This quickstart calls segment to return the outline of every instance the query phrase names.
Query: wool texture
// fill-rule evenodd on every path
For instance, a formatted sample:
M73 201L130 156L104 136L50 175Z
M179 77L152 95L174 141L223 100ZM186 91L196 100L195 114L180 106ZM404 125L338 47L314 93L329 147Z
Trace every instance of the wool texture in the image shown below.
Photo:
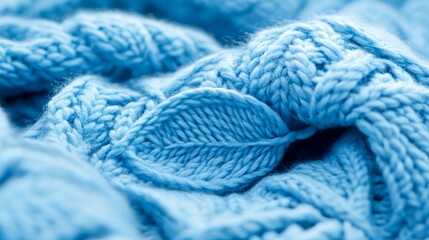
M166 1L64 0L0 1L0 190L0 239L352 239L425 239L429 237L429 53L429 0L381 1L356 0L282 1L242 0L238 1L178 0Z

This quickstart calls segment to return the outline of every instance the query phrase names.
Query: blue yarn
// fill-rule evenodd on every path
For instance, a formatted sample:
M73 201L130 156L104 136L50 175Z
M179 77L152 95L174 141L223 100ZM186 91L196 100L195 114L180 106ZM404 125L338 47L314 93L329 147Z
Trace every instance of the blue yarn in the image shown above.
M113 80L123 80L144 75L172 71L181 66L218 49L217 44L208 37L196 31L181 29L177 26L151 20L132 15L112 12L103 13L83 13L65 21L60 25L52 22L28 20L13 18L0 19L0 62L0 97L12 96L25 92L30 92L48 89L54 81L61 81L77 75L90 73L108 75Z
M134 215L124 199L116 192L92 169L83 162L66 152L56 147L39 142L27 140L17 141L11 137L12 132L7 126L7 121L1 112L0 159L0 203L2 207L0 214L0 239L69 239L92 238L138 238L137 223Z
M327 0L319 1L297 0L279 0L271 1L249 0L232 1L224 0L220 1L202 0L184 0L162 1L153 0L137 1L97 0L33 0L30 5L28 0L15 0L0 3L0 13L3 15L18 15L26 17L38 17L50 19L61 19L80 9L118 9L153 15L157 17L199 27L211 33L220 41L227 43L231 40L239 40L244 38L243 34L256 31L258 29L273 25L280 21L296 18L303 12L314 13L318 13L341 7L348 0Z
M79 239L83 238L118 239L426 239L429 235L429 77L427 19L428 1L261 1L257 0L227 1L142 1L21 0L0 2L0 26L0 204L0 239ZM131 10L138 13L153 13L154 17L194 26L186 27L129 13L105 9ZM236 47L221 47L210 35L224 44Z
M158 216L157 220L169 237L176 236L180 239L223 239L226 233L229 239L247 239L252 237L259 236L263 239L281 239L285 238L316 239L363 239L371 236L370 227L367 223L369 219L370 192L371 182L367 175L372 161L364 144L361 135L356 132L349 132L342 137L338 141L327 154L324 160L318 160L301 164L294 167L287 173L276 174L266 178L258 183L250 190L244 193L232 194L225 197L199 193L188 193L149 188L133 187L134 199ZM212 218L213 215L223 216L221 218Z
M100 0L33 0L30 5L28 0L15 0L0 2L0 14L5 15L18 15L22 17L36 17L50 19L62 19L81 9L118 9L153 15L160 18L198 27L213 34L221 43L231 44L230 40L241 40L246 39L245 33L252 33L263 28L291 19L304 18L315 15L337 11L353 2L357 5L364 5L374 9L378 4L376 0L374 5L367 3L375 1L341 0L320 0L316 1L304 0L277 0L273 1L247 0L234 1L186 0L159 1L155 0L135 1ZM387 0L386 3L396 8L408 8L403 5L426 5L424 0L409 1L403 0ZM420 24L425 22L419 21L412 24ZM416 11L427 12L420 8ZM383 6L379 10L383 12ZM421 2L416 4L412 2Z
M426 13L429 11L429 2L424 0L408 1L399 9L386 3L379 1L368 1L358 1L348 5L343 9L341 10L341 14L348 16L354 16L361 20L365 21L369 24L380 26L394 34L413 47L414 50L420 53L422 57L429 58L429 53L428 48L425 46L429 38L427 34L428 28L426 23L429 18Z
M303 185L298 177L293 194L288 192L299 203L312 205L327 216L345 224L340 237L357 232L368 239L377 236L387 237L420 238L428 231L426 213L422 211L426 203L417 196L429 194L424 182L429 181L425 174L427 162L419 162L417 156L426 159L428 146L422 139L429 137L427 125L419 119L426 116L427 84L429 69L422 61L406 51L396 50L397 45L389 45L358 26L335 18L326 18L319 21L297 23L260 32L246 46L207 57L163 80L165 84L159 86L155 80L136 80L128 83L128 88L113 85L96 77L83 77L62 90L50 103L44 115L27 133L28 137L44 139L63 145L91 163L107 178L128 194L141 196L131 186L151 186L183 191L197 191L222 195L245 188L271 171L278 165L286 148L291 142L308 137L317 129L355 126L364 134L375 157L367 159L358 166L375 161L390 194L392 210L388 223L373 227L367 216L362 216L346 203L342 203L344 209L331 209L340 206L333 196L329 197L319 192L336 191L323 179L316 179L313 184ZM412 177L420 178L419 182L409 181L405 187L401 181ZM377 203L366 202L366 215ZM357 173L367 177L369 170L364 169ZM183 233L170 232L168 223L164 235ZM361 181L363 177L346 176L356 181ZM241 231L233 228L218 232ZM165 197L176 203L176 197ZM407 167L400 158L410 162ZM279 195L285 189L274 190ZM339 140L340 145L350 145ZM299 193L309 188L303 196ZM87 98L90 102L82 103Z
M16 96L11 98L7 98L3 100L2 106L7 113L9 117L11 122L16 126L22 128L26 127L35 123L35 122L43 113L44 106L48 103L52 94L48 91L44 91L42 92L28 93L28 94Z

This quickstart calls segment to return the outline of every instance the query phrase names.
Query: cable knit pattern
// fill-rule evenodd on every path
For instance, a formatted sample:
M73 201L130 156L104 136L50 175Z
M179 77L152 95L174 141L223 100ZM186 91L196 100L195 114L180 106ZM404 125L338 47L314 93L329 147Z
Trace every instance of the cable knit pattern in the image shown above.
M369 2L365 1L268 1L248 0L235 3L185 0L167 3L160 1L60 1L36 0L32 9L25 0L0 4L0 12L10 16L0 18L0 52L0 97L6 113L0 110L0 205L6 207L0 213L0 239L78 239L82 238L141 239L426 239L429 235L429 83L428 42L425 9L429 9L428 1ZM154 16L192 25L207 31L207 35L191 28L117 11L86 11L73 15L78 9L118 8L142 13L153 12ZM238 44L227 39L248 39L241 31L253 33L248 41ZM215 38L232 47L221 47L209 35ZM51 20L30 19L36 16ZM285 19L298 19L284 24Z
M201 33L192 30L176 29L180 27L127 14L113 13L106 13L86 13L75 16L65 21L60 25L52 22L27 20L8 18L0 20L0 34L4 39L0 40L1 63L0 68L0 97L14 95L24 92L45 90L51 86L53 82L88 73L108 75L113 80L123 80L148 74L172 71L181 66L218 49L217 44L212 40Z
M274 0L269 2L257 0L247 0L231 1L223 0L219 1L203 0L183 0L161 1L154 0L136 1L100 0L34 0L30 6L29 0L15 0L0 3L0 13L4 15L19 15L23 13L28 17L38 17L50 19L61 19L81 9L114 9L129 10L136 12L155 15L159 18L163 18L189 25L193 25L206 30L215 35L217 39L226 43L232 39L240 39L244 38L243 33L252 32L258 29L272 25L285 18L290 19L300 16L302 12L312 13L325 11L329 9L341 7L347 0L324 0L323 2L303 0Z
M425 198L418 198L428 194L427 161L427 145L418 139L425 139L429 133L424 119L428 110L425 106L427 91L424 86L429 70L412 57L400 52L390 52L390 48L360 28L343 21L329 18L322 21L295 24L261 32L245 47L203 59L166 80L165 86L160 87L155 83L146 83L144 79L129 84L135 89L140 83L141 93L95 81L93 77L80 79L54 98L48 106L46 114L30 131L30 136L58 141L85 156L109 178L124 185L150 181L148 185L183 190L197 190L207 192L220 193L244 187L276 166L289 142L311 135L315 129L354 126L367 136L369 144L387 187L391 193L392 216L386 224L396 226L394 232L384 229L389 237L400 234L406 238L422 237L428 229L415 226L427 226L427 213L422 212L426 205ZM83 99L92 99L92 105L84 104ZM405 186L402 179L410 179ZM418 182L410 181L417 176ZM274 58L277 64L272 64Z

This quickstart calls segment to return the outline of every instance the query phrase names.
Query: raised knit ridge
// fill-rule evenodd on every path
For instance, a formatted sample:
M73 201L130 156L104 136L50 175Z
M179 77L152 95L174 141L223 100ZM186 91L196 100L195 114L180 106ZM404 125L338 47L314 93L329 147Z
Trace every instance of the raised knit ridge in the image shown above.
M39 20L24 20L16 18L4 18L0 20L0 34L2 38L0 42L1 61L0 68L0 97L15 95L24 92L38 91L48 89L53 83L87 73L107 75L113 80L124 80L150 74L172 71L183 65L191 62L218 49L218 45L210 38L199 32L189 29L180 32L181 27L137 16L115 12L93 13L88 12L77 15L66 20L60 25L54 22Z
M154 79L130 82L130 87L141 92L115 86L89 76L74 82L51 101L44 116L29 132L32 137L58 140L71 149L78 148L83 156L91 156L89 160L117 184L138 184L148 178L150 184L174 189L221 193L244 187L273 169L278 164L283 152L290 142L309 136L317 129L351 126L358 128L366 137L390 194L392 214L384 230L389 237L420 238L427 232L427 204L423 196L429 195L427 168L428 145L424 141L429 135L425 120L428 110L425 104L429 95L426 87L429 70L423 61L405 52L393 51L391 47L356 25L336 18L326 18L320 21L297 23L260 32L246 46L204 58L167 79L161 79L168 83L157 88ZM356 227L370 236L375 233L360 219ZM324 194L315 192L318 200L311 200L310 204L317 206L317 201L328 202L333 200L323 200ZM304 187L301 182L297 189Z
M5 15L18 15L0 18L0 47L6 60L0 63L0 98L6 102L5 113L0 108L0 205L6 208L0 212L0 239L25 239L29 236L42 239L104 238L118 239L425 239L429 234L429 75L426 28L424 9L429 9L428 1L401 1L369 3L365 1L319 1L275 1L279 6L256 0L235 3L183 0L189 6L148 1L131 2L62 0L56 4L46 0L37 0L33 10L22 0L13 8L0 8ZM98 7L128 9L143 13L150 9L169 19L206 29L208 34L186 27L116 11L74 12ZM237 34L237 39L249 37L239 33L240 28L249 33L256 31L247 41L230 48L221 46L208 35L219 39ZM39 108L39 113L29 113L32 123L23 129L15 120L22 106L24 112ZM336 14L317 16L327 6ZM207 30L220 19L225 19L225 29L220 25ZM55 16L49 14L67 12L73 16ZM250 19L257 21L260 26L249 27ZM44 17L52 20L33 20L32 16ZM31 62L35 52L43 58ZM258 21L272 10L277 10L264 20ZM293 3L287 13L285 3ZM297 20L283 24L288 17ZM408 26L415 22L415 31Z

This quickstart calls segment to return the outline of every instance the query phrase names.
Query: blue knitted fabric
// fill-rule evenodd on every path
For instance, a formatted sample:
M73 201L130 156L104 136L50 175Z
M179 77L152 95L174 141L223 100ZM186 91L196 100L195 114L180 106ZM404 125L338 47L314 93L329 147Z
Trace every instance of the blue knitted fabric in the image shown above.
M366 0L294 0L280 1L247 0L231 1L183 0L160 1L152 0L1 0L0 8L0 239L340 239L429 239L429 0L372 1Z

